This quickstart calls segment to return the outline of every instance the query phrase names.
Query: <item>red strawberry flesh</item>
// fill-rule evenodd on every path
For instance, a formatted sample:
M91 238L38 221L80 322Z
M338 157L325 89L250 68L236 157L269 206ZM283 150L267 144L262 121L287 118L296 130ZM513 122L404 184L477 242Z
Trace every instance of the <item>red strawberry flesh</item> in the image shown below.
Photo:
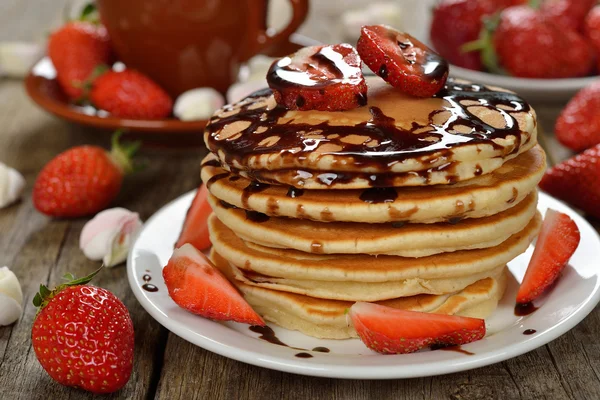
M533 254L517 296L517 303L522 304L530 303L537 298L549 287L555 282L575 251L580 241L580 233L575 223L568 215L549 209L547 212L539 234Z
M486 332L484 320L474 318L408 311L393 308L371 303L357 302L350 309L350 314L354 327L362 341L372 350L385 354L402 354L414 352L430 346L439 347L466 344L483 338Z
M264 326L265 324L261 317L254 311L227 279L207 258L190 244L186 244L175 250L167 265L163 270L163 276L170 296L177 305L193 313L213 320L234 321L247 324Z
M358 52L365 63L371 70L393 86L410 95L421 97L431 97L444 87L448 75L449 67L446 60L422 43L408 34L400 32L390 27L382 25L363 26L357 45Z
M275 61L271 66L267 74L267 81L269 86L273 91L277 103L289 109L296 110L306 110L339 111L352 109L366 104L367 96L367 86L361 70L361 61L355 49L346 43L329 46L319 46L305 47L294 54Z
M202 184L198 190L187 212L181 233L175 247L178 248L187 243L192 244L196 249L201 250L208 249L211 245L208 228L207 220L212 210L207 200L208 192L206 185Z

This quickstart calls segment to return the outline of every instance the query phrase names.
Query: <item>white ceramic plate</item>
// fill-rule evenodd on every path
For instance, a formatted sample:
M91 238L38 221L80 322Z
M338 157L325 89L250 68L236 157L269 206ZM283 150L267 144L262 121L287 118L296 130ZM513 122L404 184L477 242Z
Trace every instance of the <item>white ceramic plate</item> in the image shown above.
M273 326L273 330L281 341L293 348L273 344L261 339L245 325L236 323L217 323L187 312L177 306L169 297L162 278L162 268L168 261L194 193L188 193L162 208L146 223L129 256L127 265L129 282L135 295L145 309L160 323L174 333L188 341L215 353L250 364L292 373L336 378L377 379L421 377L456 372L496 363L532 350L553 340L575 326L596 306L600 299L600 286L598 262L600 258L600 240L594 229L581 217L568 207L544 194L540 194L539 208L543 213L549 207L569 214L576 222L581 232L581 243L560 280L549 294L535 303L540 309L525 317L515 317L513 309L517 289L528 263L533 247L508 265L514 276L498 309L487 321L488 336L482 340L461 347L474 355L448 351L426 351L405 355L381 355L369 350L358 340L321 340ZM159 290L152 292L142 289L145 282L154 285ZM312 352L315 347L330 348L330 353ZM313 358L300 358L295 355L307 351ZM524 335L526 329L536 329L536 334Z
M495 74L484 72L471 70L452 65L450 67L450 75L454 77L463 79L492 86L496 86L511 90L517 93L530 102L553 103L562 103L566 102L581 89L589 85L596 80L600 79L600 76L596 76L580 78L550 79L536 79L520 78Z

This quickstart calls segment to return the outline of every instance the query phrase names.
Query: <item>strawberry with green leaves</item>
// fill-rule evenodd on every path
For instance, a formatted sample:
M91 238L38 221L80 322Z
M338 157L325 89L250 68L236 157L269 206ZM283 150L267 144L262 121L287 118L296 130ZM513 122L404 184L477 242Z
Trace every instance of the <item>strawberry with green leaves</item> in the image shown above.
M63 385L80 388L98 394L115 392L123 387L128 381L132 371L134 352L134 333L132 320L126 307L115 295L108 291L88 284L98 271L84 278L74 279L72 275L64 276L71 281L50 290L43 284L33 301L35 306L39 308L32 327L32 346L40 364L53 379Z
M71 21L52 33L48 42L48 54L56 70L57 79L61 87L70 99L78 100L82 97L84 82L90 78L95 68L99 65L110 64L111 58L111 48L108 34L105 28L101 25L86 21Z
M33 193L33 203L37 210L49 216L60 217L79 217L94 214L106 208L114 199L120 191L124 175L134 170L131 158L138 148L140 143L134 143L123 145L119 143L120 131L113 136L112 148L110 152L100 147L87 145L74 147L58 155L47 164L38 175L34 184Z

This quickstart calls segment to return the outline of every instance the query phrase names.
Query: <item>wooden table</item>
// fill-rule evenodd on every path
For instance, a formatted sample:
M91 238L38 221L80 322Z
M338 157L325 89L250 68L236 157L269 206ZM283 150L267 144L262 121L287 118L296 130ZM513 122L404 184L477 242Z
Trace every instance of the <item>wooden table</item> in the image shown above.
M520 357L480 369L432 378L380 381L357 381L304 377L251 366L216 355L186 342L163 328L144 311L132 294L127 281L125 266L103 271L94 283L111 291L124 301L134 319L136 346L134 371L130 381L122 391L107 397L142 399L152 398L175 399L306 399L478 399L487 398L510 399L589 399L600 398L600 345L597 338L600 327L600 310L596 310L574 329L551 343ZM8 265L20 278L25 298L24 314L15 326L0 328L0 399L37 399L92 398L88 393L60 386L51 380L38 363L31 348L30 330L36 310L31 301L40 283L55 285L67 271L82 276L97 268L97 263L88 261L78 248L79 234L86 220L53 220L36 212L31 202L31 187L40 168L56 154L74 145L89 143L108 146L109 137L105 134L66 123L41 111L26 97L21 80L0 80L0 160L20 170L27 179L27 190L21 202L0 212L0 266ZM199 162L203 150L145 150L143 154L150 162L146 171L127 179L116 204L139 212L145 220L160 207L199 184ZM0 40L30 40L39 38L48 31L54 16L60 14L59 1L3 0L0 4ZM559 107L537 106L542 126L550 131ZM563 159L567 153L551 139L547 138L547 146L555 159Z

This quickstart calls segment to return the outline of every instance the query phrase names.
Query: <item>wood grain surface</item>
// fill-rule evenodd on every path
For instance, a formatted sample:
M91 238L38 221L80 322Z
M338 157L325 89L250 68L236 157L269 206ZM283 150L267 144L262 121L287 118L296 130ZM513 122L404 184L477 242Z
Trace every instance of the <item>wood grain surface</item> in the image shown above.
M218 356L193 345L170 333L156 322L142 309L129 288L124 266L104 271L94 283L106 288L123 300L132 315L136 334L135 366L132 378L123 390L104 398L148 399L422 399L600 399L600 346L597 335L600 330L600 313L597 309L573 330L547 345L517 358L476 370L429 378L381 381L355 381L306 377L259 368ZM40 367L31 348L30 331L35 311L31 301L40 282L54 286L67 271L83 276L97 268L97 263L88 261L78 248L78 238L85 220L52 220L36 212L31 203L31 187L40 168L57 153L74 145L88 143L109 146L109 136L105 133L68 124L41 111L26 97L21 80L0 80L0 160L20 170L27 179L27 190L21 202L0 212L0 266L7 265L16 273L22 284L25 300L23 317L13 326L0 328L0 399L83 399L95 397L84 392L55 384ZM148 169L127 180L116 204L139 212L145 220L163 205L199 184L199 163L203 150L171 150L145 149L141 155L148 160ZM0 4L0 40L42 40L51 27L59 22L65 0L3 0ZM536 106L543 128L550 133L560 106ZM560 160L570 155L547 135L544 144L554 160Z

